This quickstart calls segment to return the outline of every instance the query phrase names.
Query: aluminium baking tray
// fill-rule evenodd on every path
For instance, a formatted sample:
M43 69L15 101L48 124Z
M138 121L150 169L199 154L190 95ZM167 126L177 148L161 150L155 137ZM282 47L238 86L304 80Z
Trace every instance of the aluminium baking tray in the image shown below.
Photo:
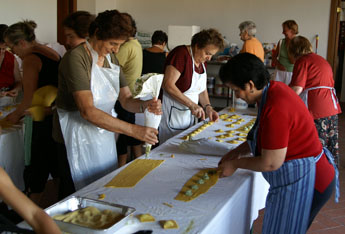
M134 208L126 206L97 200L75 196L73 196L68 199L57 203L45 209L46 213L52 217L59 214L65 214L63 213L74 211L78 209L87 207L88 206L92 206L97 208L100 210L104 210L106 209L123 214L125 217L110 227L105 229L94 229L78 225L79 224L68 223L56 220L54 220L62 231L70 233L80 234L93 233L103 233L101 234L109 233L113 234L125 225L131 214L135 212Z

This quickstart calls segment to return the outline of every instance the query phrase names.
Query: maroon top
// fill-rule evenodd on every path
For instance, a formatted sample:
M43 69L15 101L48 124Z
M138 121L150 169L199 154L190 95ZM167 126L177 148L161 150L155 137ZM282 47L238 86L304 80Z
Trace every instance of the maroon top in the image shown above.
M187 46L183 45L176 47L170 52L169 53L166 61L164 70L169 65L171 65L175 67L181 74L179 78L176 83L176 85L182 93L183 93L189 89L191 85L193 72L193 63L192 58L188 50ZM201 63L200 66L194 68L196 72L200 74L204 73L204 69ZM206 68L206 64L204 64L205 66Z
M7 51L5 51L4 59L3 60L0 69L0 88L10 88L14 85L15 81L14 74L14 62L15 58L13 54Z

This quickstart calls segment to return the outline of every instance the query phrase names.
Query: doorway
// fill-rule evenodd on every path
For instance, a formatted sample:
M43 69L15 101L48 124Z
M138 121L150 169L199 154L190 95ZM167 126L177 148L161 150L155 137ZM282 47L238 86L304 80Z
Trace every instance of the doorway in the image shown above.
M75 12L77 9L77 0L58 0L57 3L57 40L60 44L65 45L65 37L62 24L63 20L71 13Z

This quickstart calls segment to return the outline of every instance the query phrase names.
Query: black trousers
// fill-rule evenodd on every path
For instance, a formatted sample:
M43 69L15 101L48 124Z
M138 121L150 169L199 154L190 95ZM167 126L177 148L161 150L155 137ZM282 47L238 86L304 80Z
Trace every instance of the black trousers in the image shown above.
M60 200L70 195L76 191L74 185L73 180L72 178L69 164L65 144L61 143L57 143L58 155L58 171L60 179L59 190L58 198Z
M310 227L313 221L317 214L325 204L330 198L335 187L335 182L336 184L335 176L333 180L328 186L323 193L321 193L318 191L314 189L314 195L311 209L309 221L308 228Z
M116 145L117 149L117 153L118 155L122 155L127 153L127 147L130 146L140 145L141 143L142 142L132 137L122 134L120 134L117 141ZM119 118L119 119L127 122L133 124L135 124L135 113L129 112L124 109L121 105L119 101L117 101L115 105L115 110L118 115L117 118Z
M48 178L50 173L54 178L58 177L57 150L56 144L52 137L52 116L46 116L44 121L37 122L33 122L32 140L31 147L31 160L30 165L25 167L24 172L24 180L26 189L25 190L30 193L38 193L43 192Z

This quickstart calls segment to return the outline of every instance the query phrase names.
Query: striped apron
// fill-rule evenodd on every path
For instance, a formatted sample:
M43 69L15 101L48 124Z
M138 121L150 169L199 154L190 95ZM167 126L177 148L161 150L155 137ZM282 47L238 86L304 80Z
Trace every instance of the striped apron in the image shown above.
M265 234L270 233L274 234L281 233L289 233L293 234L298 233L306 233L308 227L308 223L310 215L310 211L313 199L316 168L316 162L320 159L324 152L323 150L319 155L315 157L313 156L305 158L297 159L284 162L282 166L277 170L269 172L261 172L270 185L269 193L266 200L264 220L262 232ZM257 119L247 138L251 151L255 157L256 154L256 148L257 132L259 128L261 112L266 101L269 83L264 89L259 108Z

